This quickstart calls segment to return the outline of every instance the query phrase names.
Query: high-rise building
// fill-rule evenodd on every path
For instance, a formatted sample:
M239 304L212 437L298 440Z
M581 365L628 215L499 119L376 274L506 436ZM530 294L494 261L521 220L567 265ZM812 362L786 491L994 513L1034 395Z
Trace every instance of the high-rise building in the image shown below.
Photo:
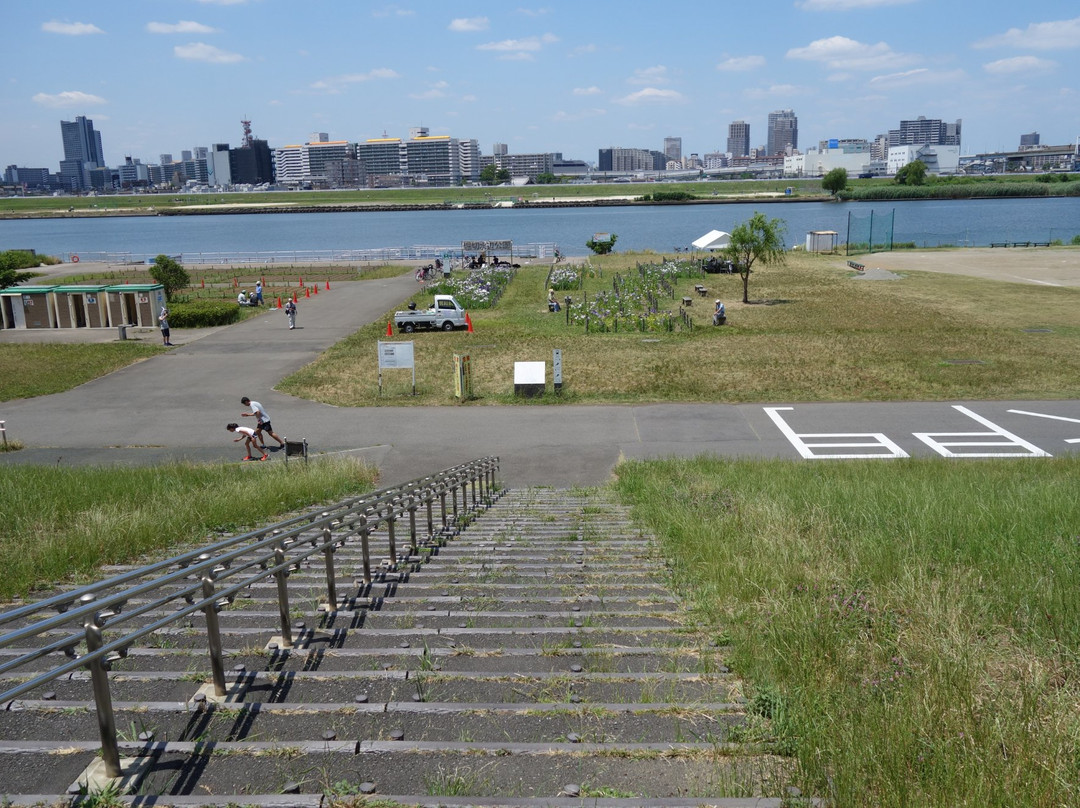
M961 145L961 128L962 122L959 118L953 123L948 123L938 119L927 119L924 115L912 120L901 120L899 129L889 131L889 147L908 145Z
M1028 134L1022 134L1020 138L1019 150L1023 151L1038 148L1040 145L1040 136L1038 132L1033 132Z
M665 137L663 150L667 161L681 163L682 159L682 137Z
M89 187L88 169L105 165L100 132L94 129L92 120L78 115L74 121L61 121L61 129L64 153L64 158L60 164L60 173L65 186L71 190L82 190Z
M749 155L750 147L750 129L749 124L742 120L738 120L729 124L728 132L727 151L734 157L744 157Z
M508 145L504 143L494 143L493 146L493 152L492 152L495 157L504 156L508 154Z
M768 122L766 151L768 155L784 154L789 147L793 150L798 148L798 123L797 118L792 110L778 110L768 114Z
M539 175L552 173L553 163L553 157L551 153L535 153L531 154L494 154L494 163L499 170L506 169L512 177L519 177L526 176L535 181Z

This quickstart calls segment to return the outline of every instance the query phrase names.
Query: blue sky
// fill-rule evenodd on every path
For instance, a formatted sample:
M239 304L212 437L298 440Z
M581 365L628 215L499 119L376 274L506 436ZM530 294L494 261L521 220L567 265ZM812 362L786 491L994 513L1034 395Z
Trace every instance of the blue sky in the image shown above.
M86 114L102 134L106 160L115 166L126 154L156 163L160 154L218 142L240 143L243 117L272 147L304 142L312 132L325 131L335 140L407 135L410 127L427 126L432 133L477 139L486 155L494 142L507 142L512 153L562 151L566 157L596 161L598 148L613 146L661 149L665 136L681 136L685 154L726 150L727 125L738 118L750 123L752 145L765 144L768 112L789 107L798 115L801 148L831 137L873 137L915 116L963 121L963 153L1017 147L1021 133L1039 131L1043 144L1075 143L1080 130L1080 8L1074 0L1033 3L912 0L761 0L757 3L685 2L672 6L599 0L498 2L303 2L279 0L1 0L0 164L57 168L62 152L59 121Z

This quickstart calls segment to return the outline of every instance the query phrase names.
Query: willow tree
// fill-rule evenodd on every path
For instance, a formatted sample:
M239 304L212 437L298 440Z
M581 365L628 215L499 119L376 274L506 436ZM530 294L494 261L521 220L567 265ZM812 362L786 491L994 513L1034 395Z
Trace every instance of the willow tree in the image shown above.
M730 234L730 243L723 251L724 255L733 262L743 281L743 303L749 303L748 294L749 275L754 264L759 263L766 266L784 264L786 257L784 242L785 224L781 219L767 219L761 212L755 212L751 219L736 226Z

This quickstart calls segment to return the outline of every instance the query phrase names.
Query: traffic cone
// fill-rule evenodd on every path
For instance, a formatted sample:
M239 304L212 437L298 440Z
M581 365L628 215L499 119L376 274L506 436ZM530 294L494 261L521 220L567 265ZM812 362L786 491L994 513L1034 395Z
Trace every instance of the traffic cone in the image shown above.
M306 292L305 295L306 298L310 298L311 294L310 292L310 288L306 288L305 291Z
M201 288L205 288L205 278L204 278L202 279L201 280Z
M325 288L326 290L330 290L330 285L328 279L326 282Z
M237 278L234 277L234 289L237 288L238 288L238 282Z
M300 276L298 286L301 287L303 287L303 280Z
M295 291L292 296L292 300L294 304L297 302L297 295Z
M386 332L386 336L390 337L393 336L392 322L388 321L387 329Z
M313 287L314 294L316 294L317 296L319 288L317 284L314 284Z
M278 296L277 299L277 309L282 309L282 304L280 296Z
M474 333L473 325L470 317L467 311L465 314L465 318L467 326L467 333Z

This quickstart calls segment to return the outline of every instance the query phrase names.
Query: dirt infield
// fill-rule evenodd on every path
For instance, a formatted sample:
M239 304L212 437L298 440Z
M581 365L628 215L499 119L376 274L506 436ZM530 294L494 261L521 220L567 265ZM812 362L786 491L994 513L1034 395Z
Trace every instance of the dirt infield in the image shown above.
M857 258L867 269L880 268L896 272L915 270L966 275L993 280L1051 286L1080 287L1080 248L1020 248L974 248L921 251L900 251L871 254Z

